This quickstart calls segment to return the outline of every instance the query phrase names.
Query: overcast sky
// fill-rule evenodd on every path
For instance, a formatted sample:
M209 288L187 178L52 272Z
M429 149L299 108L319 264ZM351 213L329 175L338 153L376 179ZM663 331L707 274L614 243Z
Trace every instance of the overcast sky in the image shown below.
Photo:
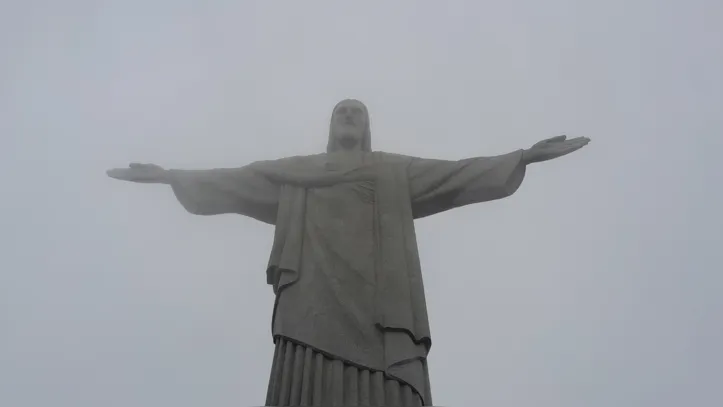
M510 198L444 213L416 222L434 345L429 356L434 404L452 406L723 406L723 194L720 190L723 167L723 3L719 1L566 0L486 1L127 1L6 1L0 8L0 313L0 405L10 407L242 406L263 404L273 350L270 333L273 293L264 281L273 227L239 216L204 217L187 214L167 187L123 183L105 177L105 170L139 160L173 168L234 167L254 161L324 151L332 106L345 97L359 98L369 106L375 150L446 159L502 154L560 134L591 137L591 144L573 155L531 167L521 189Z

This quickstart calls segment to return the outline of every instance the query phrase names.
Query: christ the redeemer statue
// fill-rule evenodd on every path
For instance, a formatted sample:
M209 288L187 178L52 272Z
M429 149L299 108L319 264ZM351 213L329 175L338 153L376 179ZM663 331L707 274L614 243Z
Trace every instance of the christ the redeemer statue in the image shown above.
M522 183L527 165L563 156L585 146L590 139L557 137L536 143L530 148L499 156L471 158L455 161L428 159L372 151L368 109L358 100L344 100L334 107L326 153L255 162L239 168L200 170L166 170L153 164L132 164L127 168L109 170L107 175L124 181L169 184L183 207L192 214L205 215L232 213L248 216L275 226L275 235L266 274L276 296L271 327L275 349L266 401L266 406L313 405L353 406L362 405L424 406L432 404L426 359L432 344L413 220L462 206L503 198L513 194Z

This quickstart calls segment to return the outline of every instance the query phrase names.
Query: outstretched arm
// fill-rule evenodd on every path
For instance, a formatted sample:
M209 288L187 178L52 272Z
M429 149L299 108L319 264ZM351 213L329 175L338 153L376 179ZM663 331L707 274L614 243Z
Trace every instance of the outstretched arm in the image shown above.
M479 157L455 161L451 160L445 160L413 158L408 167L408 175L412 208L414 218L424 217L465 205L504 198L514 193L521 184L525 174L525 165L523 161L523 149L512 153L494 157Z
M415 218L420 218L461 206L504 198L513 194L520 187L525 175L526 165L563 156L581 148L590 141L586 137L567 140L564 135L539 142L528 149L520 150L508 154L491 157L479 157L455 161L413 158L408 167L408 175L413 214Z
M156 183L170 185L179 201L188 212L199 215L210 215L232 213L248 216L269 224L274 224L278 207L279 187L249 166L239 168L200 170L167 170L153 164L142 164L132 163L129 167L110 170L106 173L112 178L139 183Z

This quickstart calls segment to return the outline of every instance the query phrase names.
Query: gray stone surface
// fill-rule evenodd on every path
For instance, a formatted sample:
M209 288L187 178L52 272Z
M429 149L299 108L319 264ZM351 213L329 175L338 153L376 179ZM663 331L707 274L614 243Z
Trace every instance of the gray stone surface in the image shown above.
M191 213L201 215L232 213L244 215L275 226L275 235L267 270L267 280L277 294L272 324L273 335L288 338L351 364L378 371L412 386L424 399L424 404L432 404L425 363L431 344L431 339L413 220L465 205L503 198L514 193L522 183L527 165L560 157L584 147L590 139L560 136L538 142L530 148L498 156L470 158L456 161L429 159L372 151L369 116L366 107L357 100L344 100L334 108L326 153L255 162L239 168L200 170L167 170L152 164L131 164L128 168L110 169L108 175L119 180L170 185L182 205Z

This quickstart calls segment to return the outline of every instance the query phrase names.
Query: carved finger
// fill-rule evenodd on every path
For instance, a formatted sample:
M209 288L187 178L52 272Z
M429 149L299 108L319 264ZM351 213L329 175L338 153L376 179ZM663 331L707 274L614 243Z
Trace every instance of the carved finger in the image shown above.
M562 136L558 136L550 138L544 141L551 143L565 141L567 136L565 135L560 135Z
M561 136L558 136L542 140L534 144L533 146L548 146L552 144L564 141L566 138L565 134Z
M123 180L127 180L128 178L128 170L124 168L114 168L116 169L111 169L106 171L107 175L112 178Z
M572 139L568 140L568 142L572 142L586 144L590 141L590 139L585 137L579 137Z
M588 141L584 139L572 139L574 140L569 140L564 143L560 144L559 147L564 149L569 148L580 148L584 146L588 143Z

